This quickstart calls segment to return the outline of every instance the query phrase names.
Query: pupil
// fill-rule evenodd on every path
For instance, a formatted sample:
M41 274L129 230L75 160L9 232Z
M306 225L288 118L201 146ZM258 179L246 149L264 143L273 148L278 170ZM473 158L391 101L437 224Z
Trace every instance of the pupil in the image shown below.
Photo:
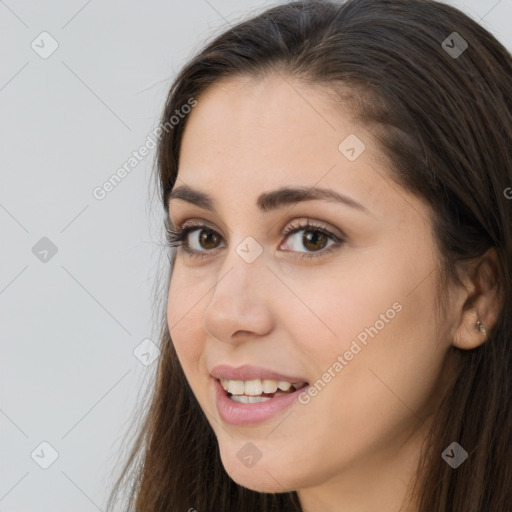
M203 230L201 234L200 241L202 245L207 245L208 243L208 237L212 237L215 239L216 234L210 231ZM208 248L210 247L205 247Z
M318 231L306 231L303 236L303 242L305 247L312 250L324 248L326 240L326 235ZM315 246L316 243L318 243L318 238L324 242L320 247Z

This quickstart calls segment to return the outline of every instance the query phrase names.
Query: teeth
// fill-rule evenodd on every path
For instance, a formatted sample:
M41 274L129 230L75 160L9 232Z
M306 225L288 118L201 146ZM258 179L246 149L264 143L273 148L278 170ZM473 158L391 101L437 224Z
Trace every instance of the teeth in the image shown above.
M256 396L261 395L262 391L262 384L261 380L258 379L256 380L245 381L245 389L243 394L252 396ZM239 381L242 382L244 381Z
M245 390L245 382L243 381L221 380L221 383L225 390L229 392L234 395L243 395Z
M230 396L231 400L232 400L236 402L243 403L256 403L263 402L269 400L271 400L271 397L248 396L242 395L238 396L234 395Z
M276 393L278 389L284 391L288 391L292 385L297 389L303 386L306 382L293 383L268 379L263 380L259 379L244 381L237 380L221 379L220 381L223 388L233 395L242 395L257 396L263 393Z
M268 393L274 393L277 391L278 387L278 382L274 380L264 379L262 383L263 392Z
M279 389L285 391L289 390L292 385L292 384L288 382L280 381L278 384Z

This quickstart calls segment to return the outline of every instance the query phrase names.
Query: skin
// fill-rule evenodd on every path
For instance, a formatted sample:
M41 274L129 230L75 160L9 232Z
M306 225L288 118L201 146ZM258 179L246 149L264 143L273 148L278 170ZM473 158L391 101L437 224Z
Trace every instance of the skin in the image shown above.
M198 251L210 252L204 259L190 257L179 247L171 279L168 301L168 324L182 368L217 437L224 469L236 483L259 492L298 491L304 512L416 511L413 503L406 503L407 489L414 476L422 442L450 373L449 347L456 342L462 349L474 348L485 340L473 324L479 317L489 328L495 319L490 304L478 286L449 290L450 305L438 319L434 311L439 258L431 230L431 212L426 204L391 181L381 153L369 131L354 122L342 108L334 109L325 89L272 75L262 80L230 78L206 90L189 116L181 148L177 186L186 184L214 196L218 209L217 215L179 199L170 201L170 217L178 227L186 220L203 221L219 235L210 245L199 245L198 230L189 234L188 241ZM223 422L212 399L209 370L218 363L260 365L288 375L301 375L314 384L349 349L355 338L397 302L403 307L359 352L307 405L298 403L259 425L235 427ZM260 193L288 185L327 187L355 198L369 209L368 213L326 200L309 201L266 213L257 210L256 199ZM332 253L309 260L297 256L325 251L320 241L311 250L301 242L303 231L284 237L282 231L308 219L347 239ZM248 265L234 249L249 235L261 245L264 253ZM337 148L350 133L364 142L367 149L352 163ZM250 469L240 462L236 454L249 440L262 452L262 458Z

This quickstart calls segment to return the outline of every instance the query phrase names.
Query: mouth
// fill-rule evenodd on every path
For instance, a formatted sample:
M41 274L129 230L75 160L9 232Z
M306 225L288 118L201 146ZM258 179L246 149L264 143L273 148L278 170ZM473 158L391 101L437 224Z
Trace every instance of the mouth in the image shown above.
M221 419L226 423L236 426L247 426L256 425L272 418L292 405L303 391L309 384L305 382L295 384L279 382L285 390L279 388L272 392L260 390L255 381L248 381L248 389L242 389L239 381L226 383L219 379L212 378L212 398L216 404ZM264 383L269 391L271 382ZM237 384L239 389L230 389L236 388Z
M277 397L290 395L303 389L310 385L307 382L295 383L294 384L281 382L276 383L278 387L277 391L267 392L263 391L263 389L259 392L258 384L253 384L250 394L246 391L247 387L247 382L256 382L254 381L246 381L246 388L243 393L233 393L228 390L229 383L223 379L217 379L227 397L231 400L238 403L250 404L259 403L271 400ZM264 383L261 387L263 388Z

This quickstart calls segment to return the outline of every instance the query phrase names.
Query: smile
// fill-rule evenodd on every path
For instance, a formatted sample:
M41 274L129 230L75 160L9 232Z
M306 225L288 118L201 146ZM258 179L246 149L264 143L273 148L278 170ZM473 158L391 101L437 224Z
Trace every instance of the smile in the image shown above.
M219 414L223 421L230 424L240 426L255 425L271 418L280 412L291 406L298 397L300 392L309 384L305 382L291 383L284 381L277 381L269 379L262 380L258 379L247 381L242 381L218 379L212 379L213 394Z

